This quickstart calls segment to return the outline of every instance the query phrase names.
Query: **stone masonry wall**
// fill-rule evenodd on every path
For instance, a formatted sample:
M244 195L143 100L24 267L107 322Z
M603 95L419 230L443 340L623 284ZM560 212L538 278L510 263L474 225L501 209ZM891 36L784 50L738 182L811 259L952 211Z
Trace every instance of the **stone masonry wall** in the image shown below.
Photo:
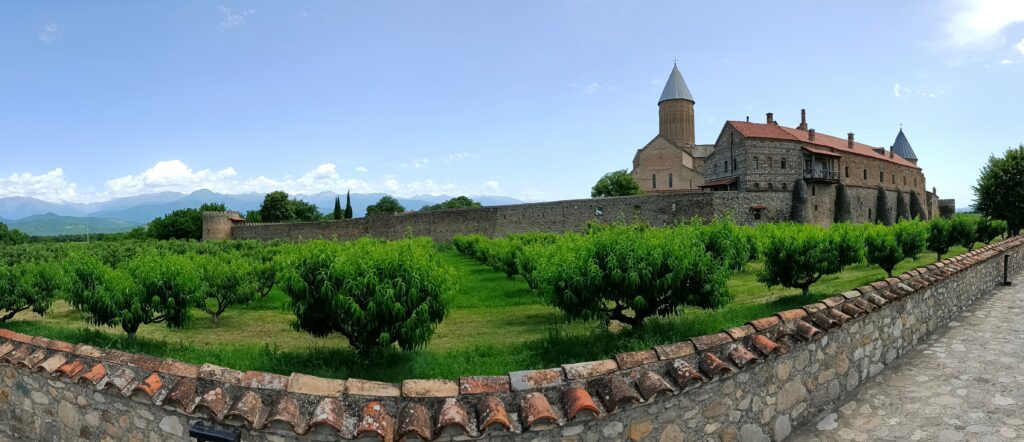
M625 197L600 198L414 213L393 216L381 215L348 220L286 223L248 223L231 226L231 240L265 240L280 239L293 240L326 239L351 240L366 236L388 239L400 239L411 233L418 236L428 236L439 242L449 242L454 235L476 233L494 237L517 233L582 231L590 221L615 222L640 220L654 226L663 226L688 221L694 217L706 220L728 213L732 214L738 222L746 224L783 220L788 216L791 197L785 193L755 192L699 192L653 194ZM765 205L761 220L755 219L751 206Z
M28 336L0 329L0 440L107 440L162 441L187 440L188 427L198 421L241 432L242 440L298 441L367 438L374 440L602 441L607 440L659 441L706 440L768 441L784 439L796 427L812 422L814 417L839 405L860 385L953 318L1003 279L1003 255L1009 255L1011 275L1024 269L1024 237L1017 237L938 263L718 333L593 361L497 376L469 376L454 380L407 380L400 384L238 371L210 365L196 365Z

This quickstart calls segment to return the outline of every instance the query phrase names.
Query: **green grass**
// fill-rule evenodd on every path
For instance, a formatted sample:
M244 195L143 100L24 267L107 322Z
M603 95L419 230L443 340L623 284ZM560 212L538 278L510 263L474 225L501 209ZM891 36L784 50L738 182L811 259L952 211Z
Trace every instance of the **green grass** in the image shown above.
M751 263L728 282L736 300L722 309L710 311L688 308L675 316L650 320L642 330L621 329L594 322L565 323L562 313L546 304L519 278L511 279L447 248L441 258L459 272L460 288L451 301L450 312L426 348L408 352L389 351L366 358L348 349L344 340L336 335L318 339L294 330L286 296L277 290L256 303L227 310L216 326L206 314L196 311L188 328L174 331L160 324L142 326L134 343L127 342L121 330L87 325L80 314L59 300L43 318L25 311L3 326L12 330L28 334L176 359L199 364L210 363L242 370L255 370L286 374L297 372L329 377L398 381L409 378L453 378L463 375L503 374L509 371L549 367L567 363L606 358L618 352L638 350L715 332L834 295L886 277L885 271L866 264L851 266L839 275L826 276L813 286L807 298L797 289L767 288L755 280L760 263ZM935 255L929 252L915 261L904 261L894 270L895 274L935 262ZM955 248L946 257L965 252L964 248Z

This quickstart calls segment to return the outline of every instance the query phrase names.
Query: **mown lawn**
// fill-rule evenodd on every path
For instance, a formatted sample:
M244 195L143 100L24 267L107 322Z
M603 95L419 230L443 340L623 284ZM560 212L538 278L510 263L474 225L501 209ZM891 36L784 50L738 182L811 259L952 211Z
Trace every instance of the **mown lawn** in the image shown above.
M567 363L606 358L618 352L637 350L714 332L780 311L804 305L886 277L883 270L866 264L852 266L839 275L824 277L812 287L810 297L803 297L798 289L767 288L755 280L760 263L751 263L728 282L736 300L721 310L686 309L674 317L653 319L640 331L591 322L565 323L560 311L547 305L520 278L510 279L448 248L441 253L445 262L459 270L460 287L447 316L426 348L409 352L388 352L363 358L347 348L344 340L335 334L322 340L294 330L286 296L276 289L262 301L227 310L215 326L210 317L196 310L189 328L173 331L162 324L142 326L135 343L128 343L120 329L91 326L64 302L59 300L43 318L25 311L3 326L17 332L177 359L198 364L210 363L242 370L256 370L279 373L301 372L320 376L395 381L410 378L453 378L463 375L502 374L509 371L556 366ZM894 270L896 274L935 262L935 254L928 252L915 261L904 261ZM953 256L967 251L956 247L945 256Z

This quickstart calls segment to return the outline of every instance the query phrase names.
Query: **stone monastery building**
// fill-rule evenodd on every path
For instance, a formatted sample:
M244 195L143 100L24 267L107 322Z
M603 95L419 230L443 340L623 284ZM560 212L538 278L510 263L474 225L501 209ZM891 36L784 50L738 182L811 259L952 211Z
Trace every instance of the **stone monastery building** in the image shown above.
M916 194L926 213L931 214L936 200L934 192L926 192L926 183L916 155L901 128L889 150L856 142L853 132L842 138L820 133L808 126L806 112L801 109L801 123L795 128L781 126L769 112L765 122L726 121L714 145L695 145L694 126L694 100L677 66L673 67L659 102L659 134L634 155L632 175L647 193L699 191L790 192L796 180L806 180L810 199L807 210L813 223L829 224L833 218L836 184L844 184L850 197L854 220L860 222L873 221L878 186L887 190L889 204L895 206L896 192L900 191L909 205L911 193ZM766 194L765 201L779 200Z

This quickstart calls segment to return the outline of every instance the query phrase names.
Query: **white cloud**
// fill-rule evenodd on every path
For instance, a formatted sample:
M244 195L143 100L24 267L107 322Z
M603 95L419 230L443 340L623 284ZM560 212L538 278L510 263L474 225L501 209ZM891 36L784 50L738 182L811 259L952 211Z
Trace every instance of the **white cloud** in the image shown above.
M897 97L902 97L901 91L902 89L901 85L898 83L894 83L893 88L893 94Z
M402 168L422 168L427 167L430 163L429 159L424 158L420 159L416 159L411 163L404 163L399 166Z
M938 89L930 91L913 89L894 82L892 90L894 95L898 98L907 99L913 96L917 96L934 99L935 98L946 93L944 89Z
M1002 65L1009 65L1014 64L1016 63L1012 60L1008 59L1004 59L999 63Z
M359 166L354 169L355 171L360 173L364 173L368 172L368 169L364 167L360 166Z
M1024 3L1019 0L952 0L954 12L946 25L946 30L949 43L958 48L965 48L982 46L989 47L1001 47L1005 41L1003 30L1009 26L1024 21Z
M246 17L254 13L254 10L250 9L244 11L236 12L229 8L222 6L220 8L221 20L218 27L223 30L230 29L241 25L246 22Z
M591 83L581 85L574 83L570 85L582 95L588 96L607 91L613 92L617 91L617 87L609 84L601 84L593 82Z
M1023 55L1024 55L1024 38L1021 39L1021 40L1014 45L1014 48Z
M50 43L61 40L63 35L63 29L60 25L53 23L49 23L44 25L42 29L38 34L39 39L44 43Z
M9 197L16 196L31 197L54 202L74 200L77 196L76 185L65 180L62 168L57 168L41 175L34 175L30 173L13 174L5 178L0 178L0 197Z

